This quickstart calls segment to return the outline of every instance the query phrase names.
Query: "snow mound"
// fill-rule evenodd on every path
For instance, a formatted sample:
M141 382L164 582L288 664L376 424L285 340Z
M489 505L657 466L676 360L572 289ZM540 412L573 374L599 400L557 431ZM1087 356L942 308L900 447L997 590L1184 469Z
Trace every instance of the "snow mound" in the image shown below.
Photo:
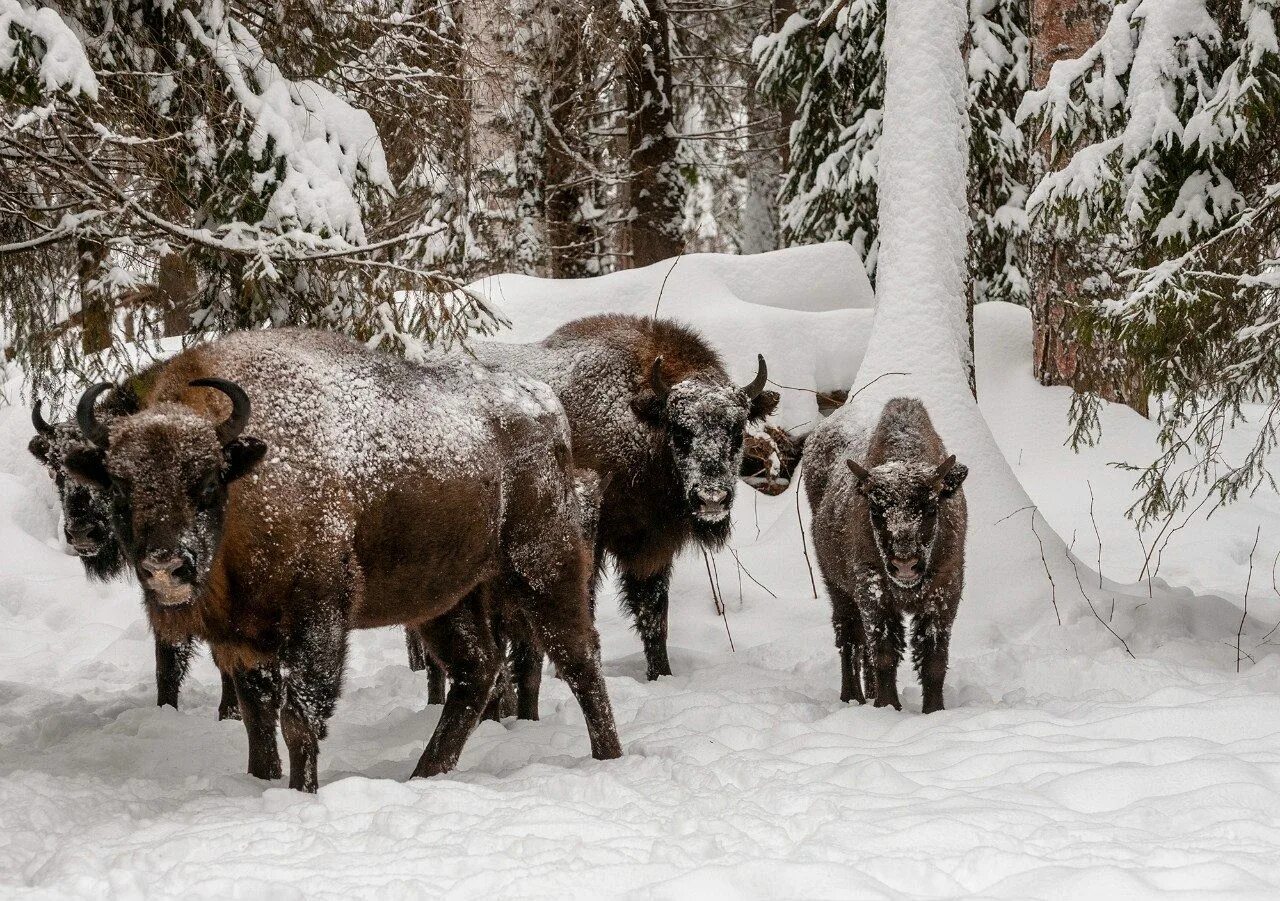
M495 340L522 343L540 340L566 322L595 313L658 314L695 327L723 356L731 377L740 385L750 381L756 373L756 353L763 353L768 363L771 387L783 395L776 421L785 428L807 431L818 419L815 391L845 390L853 379L865 348L874 299L858 254L846 243L829 243L754 255L692 254L649 266L589 279L557 280L510 274L481 279L468 287L492 301L513 324Z

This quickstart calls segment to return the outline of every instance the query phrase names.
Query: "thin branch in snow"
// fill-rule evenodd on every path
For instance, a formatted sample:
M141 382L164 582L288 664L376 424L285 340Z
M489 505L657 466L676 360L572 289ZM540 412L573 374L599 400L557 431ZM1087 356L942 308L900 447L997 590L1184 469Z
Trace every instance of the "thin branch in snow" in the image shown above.
M1248 604L1248 598L1252 580L1254 555L1260 538L1261 524L1255 530L1255 539L1248 558L1248 571L1244 593L1242 614L1237 633L1236 648L1237 653L1236 664L1236 672L1240 673L1241 663L1241 645L1243 630L1247 616Z
M1087 479L1086 483L1089 495L1089 514L1097 542L1097 570L1099 582L1099 589L1103 589L1102 562L1102 540L1094 510L1094 493L1091 485L1091 481Z
M794 480L796 487L796 513L802 541L802 547L814 597L816 600L818 596L815 577L807 548L807 542L800 509L800 482L803 474L798 467Z
M1069 549L1066 553L1066 558L1071 565L1081 594L1085 599L1089 608L1099 623L1118 640L1130 658L1136 660L1136 656L1132 652L1124 638L1105 620L1100 616L1092 600L1084 588L1079 572L1078 566Z

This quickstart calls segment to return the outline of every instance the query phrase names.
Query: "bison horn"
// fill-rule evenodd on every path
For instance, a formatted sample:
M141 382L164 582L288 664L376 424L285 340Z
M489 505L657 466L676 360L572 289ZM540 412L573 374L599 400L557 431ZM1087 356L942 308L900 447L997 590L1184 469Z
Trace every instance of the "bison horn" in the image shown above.
M670 391L670 387L665 381L662 375L661 368L664 357L658 356L653 361L650 372L650 385L651 389L656 396L661 399L666 397Z
M45 421L42 414L42 401L37 400L32 411L32 423L38 434L49 437L53 436L55 431L54 427Z
M85 391L77 405L76 414L76 420L81 432L86 439L100 447L106 447L108 440L107 428L96 419L94 406L98 397L106 391L114 387L112 383L104 382L93 385Z
M956 456L952 454L939 464L935 473L933 481L937 485L941 485L942 482L954 466L956 462Z
M753 381L741 388L749 400L757 397L764 388L768 380L766 363L762 354L758 354L758 371L756 376Z
M869 472L856 461L849 457L846 461L848 467L860 483L865 481L870 478Z
M237 384L228 380L216 378L201 378L189 382L189 386L214 388L224 394L231 400L232 408L230 416L216 427L216 435L223 445L227 444L239 436L247 424L251 413L251 403L247 393Z

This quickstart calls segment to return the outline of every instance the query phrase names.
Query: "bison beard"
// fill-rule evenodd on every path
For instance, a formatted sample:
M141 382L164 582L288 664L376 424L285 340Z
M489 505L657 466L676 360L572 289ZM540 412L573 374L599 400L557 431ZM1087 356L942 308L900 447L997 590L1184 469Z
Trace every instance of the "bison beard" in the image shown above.
M211 644L218 667L232 673L249 741L250 774L272 779L280 770L274 737L277 712L290 757L290 786L315 791L319 748L339 694L348 630L399 624L417 626L428 656L442 663L452 679L439 723L413 774L424 777L452 769L491 694L501 660L491 624L497 621L552 657L583 709L594 757L605 760L621 753L600 668L598 640L588 607L589 551L584 547L575 509L567 422L547 387L497 376L464 359L437 360L417 368L335 335L286 329L238 333L179 355L162 366L142 411L101 426L82 405L81 429L97 446L67 465L116 492L113 527L144 585L152 627L165 636L196 634Z
M878 706L901 708L895 675L907 641L902 618L912 615L910 640L914 665L923 689L923 713L944 709L943 693L951 632L962 593L967 515L962 485L968 470L947 453L922 403L912 398L894 398L887 403L869 436L862 431L848 410L830 417L809 437L806 448L806 487L813 514L813 535L820 568L832 602L834 631L841 662L841 700L862 702L869 697Z

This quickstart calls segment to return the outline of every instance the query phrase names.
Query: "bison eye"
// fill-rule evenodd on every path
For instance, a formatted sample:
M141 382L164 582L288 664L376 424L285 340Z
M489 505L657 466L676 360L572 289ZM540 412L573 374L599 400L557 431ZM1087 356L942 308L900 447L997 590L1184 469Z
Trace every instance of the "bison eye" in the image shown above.
M197 489L196 498L199 505L206 507L211 506L216 502L220 485L219 480L216 474L210 474L204 478Z
M672 425L670 432L673 445L682 452L687 451L691 448L693 440L693 435L691 431L681 426L676 425Z

